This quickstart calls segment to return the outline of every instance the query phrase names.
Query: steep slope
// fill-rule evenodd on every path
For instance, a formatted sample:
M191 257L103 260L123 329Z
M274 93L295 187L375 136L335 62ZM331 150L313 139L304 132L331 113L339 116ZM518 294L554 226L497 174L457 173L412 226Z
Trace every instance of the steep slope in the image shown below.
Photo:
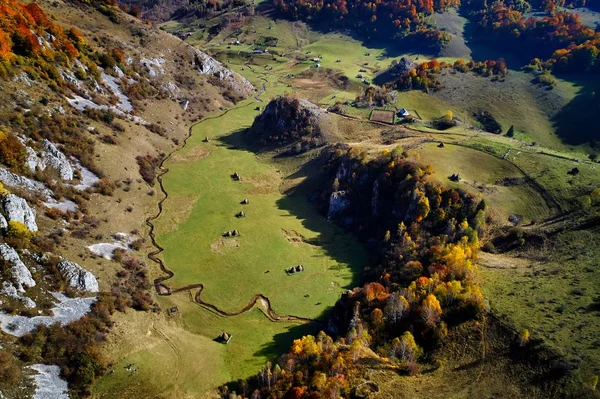
M174 150L188 134L192 122L250 95L255 91L249 82L210 57L178 39L122 12L110 4L97 2L87 4L56 1L43 1L26 5L12 0L1 0L0 5L0 181L0 259L0 345L3 349L0 376L0 394L8 399L21 394L20 387L27 386L32 372L29 366L40 362L57 364L68 382L72 398L86 394L89 386L106 368L100 347L111 327L110 314L116 310L124 311L129 307L147 311L154 306L150 294L150 272L142 262L142 252L149 244L144 221L159 199L151 177L164 154ZM44 327L55 322L65 323L76 320L88 312L88 316L62 329Z

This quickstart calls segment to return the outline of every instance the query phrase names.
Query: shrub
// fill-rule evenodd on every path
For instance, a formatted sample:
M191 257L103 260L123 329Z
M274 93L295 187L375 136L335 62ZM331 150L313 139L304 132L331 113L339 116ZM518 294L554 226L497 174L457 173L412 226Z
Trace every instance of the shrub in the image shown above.
M156 177L156 170L160 165L161 162L164 155L160 154L159 156L155 157L149 155L136 157L136 160L139 166L139 172L143 179L150 185L154 185Z
M8 166L22 170L24 167L27 155L26 154L25 148L21 142L12 134L7 133L4 131L0 131L0 161Z

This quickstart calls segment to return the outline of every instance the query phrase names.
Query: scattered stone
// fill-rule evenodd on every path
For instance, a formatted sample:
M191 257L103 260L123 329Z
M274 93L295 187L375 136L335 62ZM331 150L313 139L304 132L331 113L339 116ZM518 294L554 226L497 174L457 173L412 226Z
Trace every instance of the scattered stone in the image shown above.
M440 148L444 148L445 146L446 145L442 142L440 142L437 147Z
M90 272L84 269L76 263L71 261L62 261L56 266L71 287L84 291L92 293L97 293L99 289L98 283L96 277Z
M242 218L246 216L244 212L242 211L241 211L235 215L237 216L235 217Z
M240 181L241 179L240 175L236 172L231 176L232 178L232 179L236 181Z
M242 205L246 205L249 204L249 200L247 199L243 199L241 202Z
M4 209L9 221L17 221L26 225L31 232L37 232L38 228L35 219L36 215L34 210L29 207L26 200L14 194L8 194L4 199Z

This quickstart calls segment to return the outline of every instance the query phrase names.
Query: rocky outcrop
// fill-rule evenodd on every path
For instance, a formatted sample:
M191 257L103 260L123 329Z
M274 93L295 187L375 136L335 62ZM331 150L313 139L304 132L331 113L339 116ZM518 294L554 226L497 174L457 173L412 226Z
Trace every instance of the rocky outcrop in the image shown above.
M26 163L30 171L35 172L38 168L43 171L46 167L46 166L42 159L39 157L34 149L28 146L26 146L27 158Z
M10 271L13 282L18 292L25 292L25 287L29 288L34 287L36 284L30 272L22 261L17 252L13 248L6 244L2 243L0 246L0 256L10 267Z
M73 180L73 169L67 158L54 144L47 140L44 140L43 145L45 150L43 154L43 158L45 165L54 169L59 173L60 177L63 181Z
M38 229L35 218L36 218L35 210L28 205L26 200L14 194L8 194L4 199L3 205L6 214L9 221L17 221L23 223L32 232L37 232Z
M68 390L68 385L67 381L61 378L61 372L60 367L56 365L35 364L28 367L36 372L33 376L36 385L34 399L69 399Z
M0 229L3 230L7 228L8 227L8 223L4 215L0 214Z
M53 194L51 190L47 188L44 184L19 175L17 175L3 168L0 168L0 181L5 185L17 187L29 190L43 195L48 198L52 197Z
M329 207L327 216L328 220L332 220L342 212L347 209L351 202L346 198L346 191L336 191L331 194L329 202Z
M99 291L98 283L96 277L90 272L82 268L81 266L74 262L68 261L63 261L57 264L57 268L70 286L86 292L95 293Z
M73 168L67 158L54 144L47 140L43 140L44 151L39 156L34 149L30 147L24 142L26 146L27 158L26 163L29 169L34 172L38 169L44 171L48 166L54 169L59 173L61 180L66 181L73 179Z
M18 315L13 315L0 312L0 329L6 333L17 337L21 337L27 333L29 333L41 325L49 326L56 323L64 325L79 319L87 314L90 310L92 305L97 301L97 297L83 298L70 298L61 293L51 293L58 302L51 310L53 316L41 316L29 317Z
M226 67L218 61L201 51L195 49L194 58L194 65L201 74L217 77L225 86L239 95L245 97L250 96L255 90L254 86L244 77Z
M254 140L263 145L275 145L281 147L287 146L287 152L296 154L321 146L334 140L337 135L337 127L327 111L304 99L299 99L292 96L281 96L269 102L262 113L256 118L252 126L247 133Z
M8 297L14 299L21 301L26 308L31 309L35 308L37 306L35 302L31 299L27 297L21 295L16 288L12 284L7 281L4 281L0 290L0 294Z
M408 73L416 68L416 63L411 60L405 57L402 57L399 61L394 68L394 72L399 75L403 75Z

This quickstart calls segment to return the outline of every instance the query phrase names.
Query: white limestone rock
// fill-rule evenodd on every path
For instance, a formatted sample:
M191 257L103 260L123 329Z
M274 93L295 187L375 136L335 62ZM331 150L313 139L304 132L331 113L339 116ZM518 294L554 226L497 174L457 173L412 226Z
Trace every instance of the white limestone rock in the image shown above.
M29 317L18 315L11 315L0 311L0 329L6 333L17 337L21 337L27 333L31 332L40 325L49 326L53 324L58 323L65 325L73 321L78 320L89 312L93 304L97 301L97 297L81 298L70 298L61 293L51 293L58 302L51 310L53 316L39 316Z
M33 399L69 399L68 390L68 382L60 377L60 367L56 365L33 364L29 368L36 371L36 373L33 377L36 387Z
M69 284L70 286L78 289L84 291L95 293L99 291L98 283L96 277L90 272L84 269L76 263L71 261L62 261L57 266L58 269Z
M0 212L0 229L3 230L7 228L8 227L8 223L5 217Z
M39 182L30 179L23 176L17 175L3 168L0 168L0 181L5 185L17 187L22 188L39 193L49 198L53 195L52 191L43 184Z
M246 97L255 91L254 86L245 78L237 73L226 67L218 61L211 57L207 54L199 50L195 50L194 55L194 63L200 73L206 75L214 76L226 84L227 87Z
M44 169L45 171L46 166L45 162L39 157L34 149L28 146L26 146L27 158L26 163L30 171L35 172L38 168L43 171Z
M26 200L14 194L9 194L4 198L4 202L3 204L5 212L9 221L17 221L23 223L32 232L36 232L39 230L35 220L36 216L35 210L29 206Z
M43 154L44 163L59 172L60 178L64 181L73 180L73 169L67 158L54 144L47 140L44 140L43 145L45 150Z
M36 284L30 272L22 261L17 252L13 248L3 242L0 246L0 257L6 261L11 267L10 269L12 278L18 292L23 292L25 291L24 287L30 288L35 286Z

